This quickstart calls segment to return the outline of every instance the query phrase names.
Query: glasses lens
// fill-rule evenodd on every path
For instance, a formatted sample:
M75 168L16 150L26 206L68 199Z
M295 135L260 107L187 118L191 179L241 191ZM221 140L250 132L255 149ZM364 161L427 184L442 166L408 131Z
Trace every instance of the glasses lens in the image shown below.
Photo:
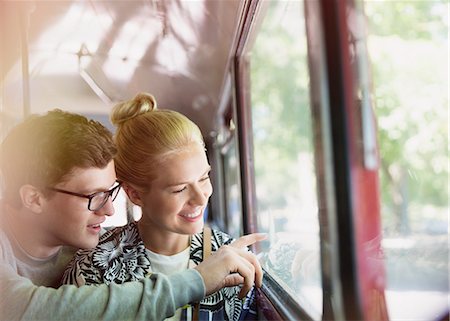
M111 190L103 192L100 192L96 194L91 198L88 208L92 211L96 211L103 207L106 203L110 195L113 202L116 198L118 194L120 189L120 185L118 185L114 187Z
M90 200L89 208L91 211L95 211L100 209L100 208L104 206L109 196L109 192L107 191L108 192L103 192L99 193L92 197L91 202Z

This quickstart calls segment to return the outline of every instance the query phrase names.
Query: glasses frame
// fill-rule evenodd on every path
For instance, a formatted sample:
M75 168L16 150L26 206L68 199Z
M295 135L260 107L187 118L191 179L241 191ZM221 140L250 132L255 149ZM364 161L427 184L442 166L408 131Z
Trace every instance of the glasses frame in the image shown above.
M111 197L113 202L116 199L122 183L118 181L115 182L119 183L110 189L111 190L97 192L87 195L79 193L68 191L66 190L53 187L47 187L49 190L74 196L75 196L88 199L88 210L93 211L97 211L101 209L106 203L109 198ZM92 199L102 193L108 194L107 195L104 199L99 206L93 209L91 207L91 203ZM113 198L114 193L116 193L114 196Z

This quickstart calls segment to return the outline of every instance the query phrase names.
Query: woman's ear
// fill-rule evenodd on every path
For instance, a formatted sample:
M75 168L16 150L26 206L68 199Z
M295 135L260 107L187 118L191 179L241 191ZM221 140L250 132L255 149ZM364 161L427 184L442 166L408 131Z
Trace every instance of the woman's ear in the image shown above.
M133 204L137 205L142 207L142 201L141 197L140 192L133 187L126 183L123 183L122 187L128 196L128 197Z
M42 193L41 193L39 189L32 185L26 184L28 185L23 185L19 190L20 195L22 203L23 206L31 211L35 213L42 213L43 197L44 197Z

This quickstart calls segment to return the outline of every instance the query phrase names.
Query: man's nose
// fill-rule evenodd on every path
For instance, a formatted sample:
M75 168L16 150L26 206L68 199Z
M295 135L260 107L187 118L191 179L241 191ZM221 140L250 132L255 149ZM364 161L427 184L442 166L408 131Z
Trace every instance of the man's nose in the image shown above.
M110 216L114 215L115 211L113 204L113 202L111 196L108 196L106 203L98 210L94 212L98 215L100 215Z

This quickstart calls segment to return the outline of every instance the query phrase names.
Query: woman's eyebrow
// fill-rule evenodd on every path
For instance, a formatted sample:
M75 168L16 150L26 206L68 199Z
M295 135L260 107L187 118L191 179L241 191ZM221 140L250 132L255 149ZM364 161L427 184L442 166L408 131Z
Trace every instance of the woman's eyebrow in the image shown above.
M171 183L166 186L168 187L176 186L181 185L188 184L191 182L173 182L175 183ZM208 174L211 170L212 169L211 166L208 166L208 168L206 170L201 176L202 177Z

